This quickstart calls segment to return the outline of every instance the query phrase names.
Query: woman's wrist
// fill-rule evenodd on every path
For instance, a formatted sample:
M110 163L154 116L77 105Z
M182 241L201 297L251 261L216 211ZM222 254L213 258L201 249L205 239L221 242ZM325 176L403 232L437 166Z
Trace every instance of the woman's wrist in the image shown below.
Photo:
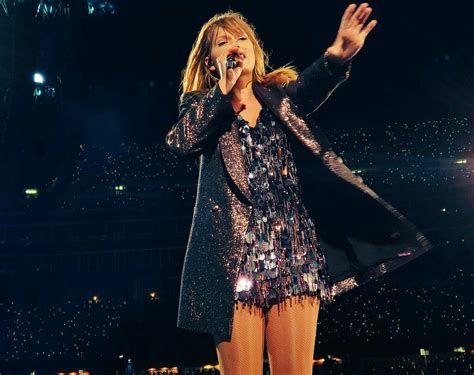
M340 72L346 72L349 67L351 64L351 59L345 61L341 58L338 56L333 54L327 50L326 50L323 56L324 56L324 64L326 68L331 75L335 75L339 73Z

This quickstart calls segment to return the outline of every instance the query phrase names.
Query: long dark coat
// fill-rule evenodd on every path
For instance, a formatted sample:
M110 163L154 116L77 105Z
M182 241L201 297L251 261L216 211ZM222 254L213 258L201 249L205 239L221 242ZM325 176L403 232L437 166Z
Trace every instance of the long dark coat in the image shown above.
M302 189L302 196L313 220L327 263L334 296L372 280L412 260L430 249L431 245L412 223L355 176L332 149L324 134L307 115L319 107L339 84L349 77L350 66L341 72L332 72L323 55L301 73L298 79L285 86L253 84L254 93L261 103L269 107L283 123L291 144ZM244 160L230 95L224 95L217 84L212 89L182 94L180 99L178 120L166 136L166 144L176 155L199 155L199 174L195 206L182 274L177 327L214 334L229 340L233 323L234 289L244 245L244 236L252 209L252 198L247 179L248 172Z

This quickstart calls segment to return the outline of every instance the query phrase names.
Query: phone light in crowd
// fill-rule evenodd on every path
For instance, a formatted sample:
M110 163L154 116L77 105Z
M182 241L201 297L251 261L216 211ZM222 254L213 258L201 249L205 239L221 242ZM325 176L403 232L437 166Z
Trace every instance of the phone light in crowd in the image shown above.
M34 97L38 97L42 95L43 92L41 88L40 87L36 87L38 88L35 88L34 93L33 92Z
M157 300L159 299L158 294L157 292L153 291L149 293L149 296L151 300Z
M45 83L45 79L43 75L40 73L34 73L33 78L34 83L39 84L43 84Z
M100 303L100 299L98 295L94 295L88 302L91 304L98 304Z
M24 191L27 198L37 198L39 194L39 193L38 189L34 188L28 188Z
M124 192L123 191L127 188L126 187L125 185L117 185L116 184L115 189L116 194L120 194Z
M116 13L116 6L114 2L110 0L87 0L88 10L88 15L112 15Z
M34 89L33 96L37 99L41 99L41 97L43 97L45 101L54 99L56 96L56 88L51 86L40 86L42 87L37 87Z
M206 371L215 370L213 369L218 369L218 365L215 365L207 364L203 366L202 365L202 369Z
M467 164L467 160L465 159L460 159L462 160L458 160L454 163L459 164Z
M422 348L420 348L420 355L423 356L428 356L429 354L429 350Z
M147 375L171 374L178 374L178 367L176 366L174 367L170 367L152 368L148 368L147 371ZM218 367L210 365L207 365L201 369L204 369L202 370L218 369ZM208 366L210 366L210 367L205 367Z

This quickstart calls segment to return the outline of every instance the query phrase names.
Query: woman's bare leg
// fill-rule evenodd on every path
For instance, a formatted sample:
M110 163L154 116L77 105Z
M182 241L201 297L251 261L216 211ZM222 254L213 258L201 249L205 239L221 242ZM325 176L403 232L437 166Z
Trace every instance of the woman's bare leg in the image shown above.
M216 349L220 368L220 375L240 375L245 374L254 375L262 375L263 369L263 360L265 325L265 319L261 309L256 307L243 306L239 300L238 305L238 309L234 309L234 317L232 330L231 341L221 341L215 336Z
M313 296L305 296L303 300L298 302L298 296L293 296L285 301L271 307L268 313L268 319L266 331L267 346L271 375L290 375L294 374L303 375L312 375L313 357L315 346L317 322L319 310L320 298Z

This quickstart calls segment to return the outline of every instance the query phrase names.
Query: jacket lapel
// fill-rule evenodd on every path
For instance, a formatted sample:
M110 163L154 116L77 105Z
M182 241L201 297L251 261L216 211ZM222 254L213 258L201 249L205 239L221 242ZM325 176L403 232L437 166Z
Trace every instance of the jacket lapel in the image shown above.
M317 141L314 135L302 117L297 114L298 110L296 106L282 90L272 89L265 87L258 83L254 83L253 86L254 92L258 99L264 102L274 113L301 142L304 145L316 156L320 156L322 149L320 142Z
M248 174L248 170L246 165L241 147L241 144L239 132L237 124L233 121L229 130L222 134L219 140L219 145L225 166L231 178L250 203L252 203L252 198L247 178Z
M253 87L255 95L267 106L272 110L275 114L297 138L316 156L321 156L322 147L302 117L298 115L298 111L295 105L283 91L268 88L254 82ZM229 130L222 134L219 140L219 144L224 163L231 178L250 203L252 203L252 198L247 178L249 173L245 162L241 144L239 132L237 125L234 120Z

